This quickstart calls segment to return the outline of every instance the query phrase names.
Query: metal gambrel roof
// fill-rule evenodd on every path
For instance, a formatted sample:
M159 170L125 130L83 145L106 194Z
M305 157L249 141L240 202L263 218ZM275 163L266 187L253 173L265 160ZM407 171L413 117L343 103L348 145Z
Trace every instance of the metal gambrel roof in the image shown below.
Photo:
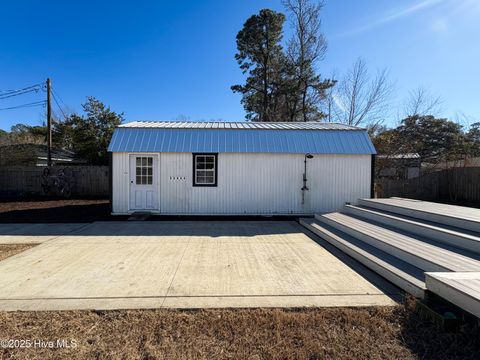
M299 153L328 154L375 154L375 150L367 132L363 129L340 124L320 123L259 123L181 122L136 122L119 126L114 133L108 151L115 152L183 152L191 153L198 152L225 153Z
M253 129L270 130L345 130L363 130L356 127L343 124L335 123L309 122L224 122L218 122L210 121L206 122L184 121L135 121L121 125L119 126L123 128L172 128L207 129L240 129L249 130Z

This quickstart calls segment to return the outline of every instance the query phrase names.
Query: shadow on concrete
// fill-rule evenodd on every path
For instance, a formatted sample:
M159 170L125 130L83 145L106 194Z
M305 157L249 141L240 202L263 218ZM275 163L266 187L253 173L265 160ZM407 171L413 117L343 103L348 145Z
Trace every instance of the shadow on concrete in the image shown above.
M110 204L106 203L99 204L77 205L53 206L55 207L23 209L0 212L0 223L28 223L32 224L61 223L88 223L98 221L126 221L131 216L115 215L111 215L111 211ZM176 216L164 215L151 215L145 221L149 222L154 221L222 221L226 222L235 221L277 221L294 220L295 216L188 216L180 215Z
M93 204L95 205L67 206L37 209L17 210L0 213L0 236L53 236L65 235L74 236L128 236L170 236L174 237L189 236L195 236L220 237L224 236L241 237L251 237L261 235L273 235L299 233L303 231L301 226L295 222L293 217L230 216L151 216L145 221L126 221L130 216L110 216L108 204Z
M400 303L404 302L405 292L371 270L356 260L335 247L306 228L302 228L303 232L307 235L314 241L325 249L351 269L389 296L397 302Z
M266 235L299 234L303 232L303 228L297 223L293 221L269 221L264 219L261 221L257 218L254 220L238 219L234 218L221 220L209 218L190 220L173 218L165 219L161 221L141 221L113 222L97 222L84 227L79 231L71 235L92 236L98 236L131 237L140 236L144 237L153 236L182 237L188 236L195 237L229 237L236 238ZM277 238L272 241L284 241Z

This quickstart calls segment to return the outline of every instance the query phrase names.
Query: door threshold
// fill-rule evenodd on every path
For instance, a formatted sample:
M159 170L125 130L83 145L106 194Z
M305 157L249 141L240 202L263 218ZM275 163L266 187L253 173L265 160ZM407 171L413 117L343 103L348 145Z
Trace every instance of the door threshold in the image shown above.
M147 212L135 212L130 215L130 217L126 220L131 221L144 221L148 219L152 214L153 213Z

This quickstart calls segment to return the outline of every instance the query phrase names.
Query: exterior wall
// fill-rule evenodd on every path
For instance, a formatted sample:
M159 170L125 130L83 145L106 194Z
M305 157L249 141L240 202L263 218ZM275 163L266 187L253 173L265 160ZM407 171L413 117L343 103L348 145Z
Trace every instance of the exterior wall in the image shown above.
M321 213L339 210L345 202L356 203L359 197L370 197L371 155L318 155L308 160L307 169L308 186L310 190L306 192L305 202L302 206L302 179L304 168L304 154L238 153L219 153L218 158L218 187L192 187L192 153L161 153L159 171L159 193L160 213L169 214L300 214ZM129 153L113 153L113 213L129 213Z
M129 153L113 153L112 156L112 213L127 213L129 206L129 198L130 194L129 185Z

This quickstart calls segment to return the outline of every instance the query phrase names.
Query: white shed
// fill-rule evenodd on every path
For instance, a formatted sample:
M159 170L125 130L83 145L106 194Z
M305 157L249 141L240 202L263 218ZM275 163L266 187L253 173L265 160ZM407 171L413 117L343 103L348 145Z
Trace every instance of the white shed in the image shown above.
M314 122L300 123L206 122L132 122L118 127L115 131L109 147L112 157L111 167L112 185L112 214L130 214L134 212L148 212L173 215L305 215L339 210L346 202L356 203L359 198L371 197L373 160L375 150L367 132L363 129L339 124Z

